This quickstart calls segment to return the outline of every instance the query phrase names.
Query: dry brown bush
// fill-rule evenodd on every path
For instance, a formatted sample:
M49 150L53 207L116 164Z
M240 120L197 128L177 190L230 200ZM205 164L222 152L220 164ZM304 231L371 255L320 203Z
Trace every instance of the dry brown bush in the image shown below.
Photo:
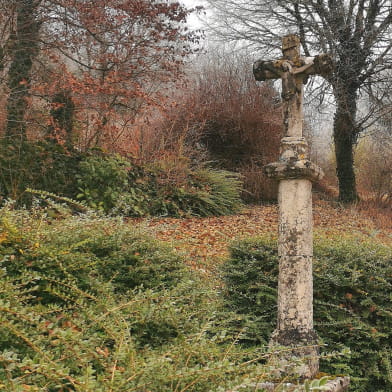
M389 201L382 201L375 199L369 199L367 200L360 200L357 205L357 209L364 215L370 218L375 224L378 229L384 229L391 230L392 214L392 199L389 199Z
M277 159L281 134L281 114L280 101L277 91L268 83L256 84L251 69L252 59L215 55L214 59L210 59L193 71L186 87L177 93L176 103L168 111L163 119L153 127L147 140L149 145L144 148L145 156L168 154L171 150L177 157L187 157L192 165L208 165L241 173L244 181L244 199L250 202L276 199L276 184L262 174L262 166Z
M387 207L392 208L392 156L391 152L392 146L392 137L381 133L374 137L363 140L357 150L356 159L358 186L362 196L362 199L374 201L380 208Z

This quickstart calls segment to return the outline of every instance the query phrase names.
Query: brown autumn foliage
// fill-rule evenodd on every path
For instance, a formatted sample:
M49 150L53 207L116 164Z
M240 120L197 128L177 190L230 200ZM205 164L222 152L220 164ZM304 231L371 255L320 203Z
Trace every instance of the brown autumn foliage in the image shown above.
M365 199L374 199L381 205L389 203L392 207L392 157L391 153L392 139L391 135L382 135L380 131L377 137L370 137L363 140L357 149L356 160L356 164L358 171L357 175L359 188Z
M194 51L198 36L187 29L186 20L190 12L178 2L145 0L125 0L108 2L104 0L85 1L69 0L28 1L24 0L0 0L0 23L1 39L0 48L1 86L7 101L4 105L7 110L2 126L9 138L30 136L36 139L49 137L61 142L68 138L81 150L99 146L114 149L126 138L133 138L133 126L136 117L144 107L161 104L163 86L179 78L185 58ZM65 118L69 115L67 131L53 114L59 114L60 104L67 109L67 101L69 105ZM58 100L59 96L68 97L66 101ZM73 136L66 135L72 130Z
M208 164L220 168L238 172L243 176L244 188L244 197L247 201L254 202L276 199L276 184L262 173L262 166L277 159L281 134L281 116L280 101L277 91L269 84L256 84L251 71L251 60L237 57L233 55L223 54L206 60L202 65L192 67L188 73L190 75L186 86L177 93L176 102L168 111L163 120L155 122L143 154L149 157L154 154L171 154L179 159L187 157L192 165Z

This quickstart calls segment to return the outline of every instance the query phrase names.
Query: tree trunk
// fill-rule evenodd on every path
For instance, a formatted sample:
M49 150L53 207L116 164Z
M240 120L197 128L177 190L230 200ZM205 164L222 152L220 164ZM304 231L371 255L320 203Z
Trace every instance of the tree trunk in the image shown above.
M357 131L355 122L356 112L357 111L356 102L357 91L355 87L349 88L340 87L335 91L335 95L337 102L337 109L335 114L333 130L337 171L337 175L339 183L339 200L348 203L354 202L358 200L354 167L354 148L357 138Z
M16 30L12 35L14 42L12 53L12 60L9 71L9 77L8 84L10 91L7 104L7 115L6 136L12 141L21 140L25 139L26 131L25 115L27 109L32 67L34 58L38 52L38 43L39 25L36 20L35 10L38 2L34 0L18 0L16 11L17 12L16 19Z
M73 123L74 119L75 105L72 99L71 91L64 91L58 93L53 97L52 102L53 106L50 113L53 120L53 124L49 127L48 134L48 139L57 142L57 129L62 132L65 139L65 145L68 150L71 151L73 150Z

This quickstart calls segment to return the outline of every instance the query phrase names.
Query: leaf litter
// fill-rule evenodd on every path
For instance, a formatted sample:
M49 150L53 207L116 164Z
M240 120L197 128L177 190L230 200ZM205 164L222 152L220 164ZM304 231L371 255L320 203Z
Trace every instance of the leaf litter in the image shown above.
M140 220L130 220L133 224L142 225L156 238L169 244L178 252L184 256L187 264L193 268L209 274L214 273L216 268L228 255L228 247L233 241L245 238L261 236L266 234L277 235L278 219L278 206L270 204L246 207L240 214L228 216L201 218L196 217L190 218L151 218ZM355 207L344 207L336 203L320 199L316 199L313 204L313 212L315 233L320 232L327 236L348 235L359 235L379 241L392 246L392 228L381 228L377 226L377 221L368 216Z

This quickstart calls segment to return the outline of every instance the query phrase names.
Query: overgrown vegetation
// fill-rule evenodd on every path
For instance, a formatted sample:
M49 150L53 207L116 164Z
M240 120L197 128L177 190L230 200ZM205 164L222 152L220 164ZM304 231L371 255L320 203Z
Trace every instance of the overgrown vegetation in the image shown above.
M182 259L172 251L143 234L128 227L117 219L89 216L65 217L61 220L50 219L35 207L32 213L22 210L16 212L4 207L0 212L0 252L2 260L0 274L0 389L7 391L127 391L145 392L150 391L224 391L247 380L257 381L266 375L266 370L257 363L265 354L259 350L242 350L236 343L236 337L217 327L221 315L219 293L186 268Z
M232 256L224 268L226 287L224 304L218 287L187 268L182 256L145 235L142 230L131 228L119 219L93 215L70 216L66 206L50 204L59 213L54 220L34 202L31 210L13 210L13 205L8 205L0 210L0 386L6 391L164 391L227 391L238 385L249 385L240 390L248 392L254 390L255 384L270 379L270 372L266 364L269 336L275 326L276 309L277 255L274 239L266 238L239 242L232 249ZM315 320L324 353L351 350L351 355L344 357L323 356L321 370L331 374L351 374L354 391L387 392L391 386L391 275L391 248L352 239L328 240L320 238L315 249Z
M19 149L12 145L2 143L0 151L0 190L3 200L10 198L18 201L18 205L31 205L31 195L25 192L26 188L32 188L83 201L88 207L110 214L136 217L143 216L173 216L177 217L194 215L203 216L231 214L237 212L242 204L240 196L242 183L239 176L233 173L211 169L191 170L188 165L178 168L159 162L141 165L117 155L105 154L99 151L88 153L68 152L57 143L23 143Z
M20 205L31 202L31 197L25 193L26 188L31 188L43 190L71 197L77 193L77 185L75 181L75 176L79 166L80 161L85 158L85 154L74 152L71 154L62 146L56 143L44 141L32 142L32 141L15 144L9 143L5 140L0 140L0 196L2 200L8 199L17 200Z
M351 356L336 358L332 361L321 360L321 371L337 374L350 374L352 378L352 389L358 392L386 392L392 389L392 311L390 294L392 286L392 250L385 246L352 238L341 239L333 238L329 239L319 238L315 247L314 278L314 311L315 327L321 339L322 351L351 349ZM246 330L241 340L249 346L268 343L269 337L275 326L278 265L276 240L263 238L236 243L231 250L231 256L223 269L223 275L226 285L226 299L228 308L238 313L241 324Z
M127 161L119 157L104 157L94 156L82 162L80 166L80 172L77 176L80 192L77 197L87 201L91 207L101 209L105 211L128 216L143 216L147 215L160 216L173 216L177 217L190 215L203 216L232 214L241 208L241 182L238 176L232 173L210 169L191 170L186 166L182 168L165 166L159 164L142 166Z

